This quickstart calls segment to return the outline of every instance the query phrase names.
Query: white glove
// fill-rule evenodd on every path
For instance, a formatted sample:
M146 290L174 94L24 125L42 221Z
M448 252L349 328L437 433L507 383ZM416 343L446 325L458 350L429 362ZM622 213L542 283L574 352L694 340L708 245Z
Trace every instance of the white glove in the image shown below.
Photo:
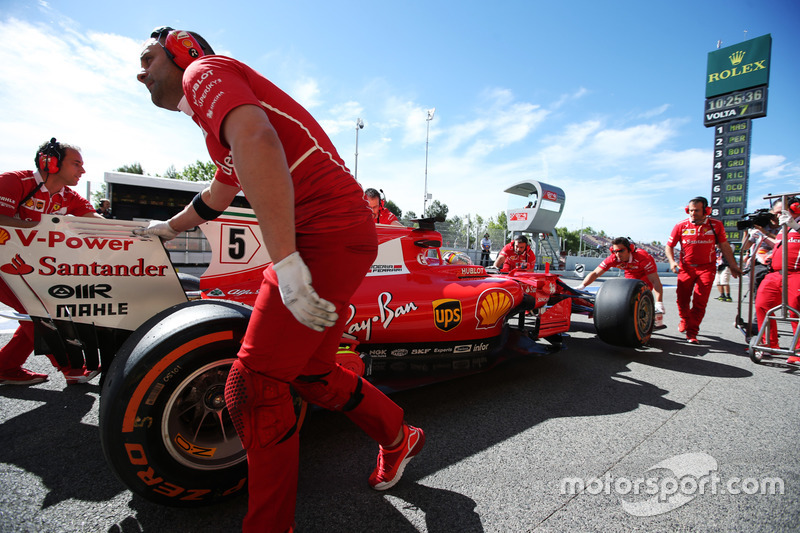
M319 332L323 331L325 327L333 326L338 318L334 305L330 302L319 297L311 284L311 274L298 252L294 252L279 262L272 265L277 276L282 301L299 322L312 329Z
M796 231L800 230L800 225L788 211L783 210L778 218L779 224L784 225L784 223L788 227Z
M173 229L170 225L168 221L151 220L147 228L138 228L133 230L133 233L137 235L155 235L166 241L174 239L180 232Z
M581 291L585 290L585 288L584 284L581 284L577 286L576 289Z
M665 312L665 310L663 302L655 302L655 309L656 313L659 313L664 314Z

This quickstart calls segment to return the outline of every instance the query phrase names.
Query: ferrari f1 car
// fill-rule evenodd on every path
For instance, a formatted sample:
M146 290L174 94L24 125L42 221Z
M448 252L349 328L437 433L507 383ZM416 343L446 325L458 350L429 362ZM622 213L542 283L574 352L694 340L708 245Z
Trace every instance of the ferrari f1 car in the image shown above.
M36 328L36 353L50 353L63 363L102 370L99 420L102 448L113 471L130 490L152 501L173 506L199 505L232 497L246 487L246 457L225 406L224 389L228 371L236 356L266 266L270 261L252 211L231 208L216 220L201 227L212 246L213 257L196 290L185 291L160 240L131 234L143 223L54 216L29 229L0 227L0 247L4 252L0 274L24 304ZM648 342L654 325L654 304L652 294L640 280L607 280L596 295L574 290L552 272L489 273L482 266L446 264L440 253L442 239L431 220L420 220L417 229L378 225L379 255L350 303L338 361L389 392L486 370L511 356L548 354L562 348L574 312L592 316L599 338L608 343L636 347ZM298 417L303 418L306 406L297 400Z

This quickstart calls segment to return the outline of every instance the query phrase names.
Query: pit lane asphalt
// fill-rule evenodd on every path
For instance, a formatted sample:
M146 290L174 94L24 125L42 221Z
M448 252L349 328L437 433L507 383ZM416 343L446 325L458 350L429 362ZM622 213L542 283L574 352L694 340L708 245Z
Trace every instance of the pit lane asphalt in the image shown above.
M591 321L576 316L566 350L545 356L519 358L483 374L392 395L405 410L408 421L425 429L427 446L409 465L400 484L383 494L369 490L366 480L374 464L376 446L339 413L311 412L303 430L297 516L299 532L429 532L700 531L798 531L800 527L800 416L800 373L753 364L744 354L744 336L733 327L736 303L711 302L699 336L701 346L688 345L678 331L673 288L666 288L667 329L655 333L649 347L639 350L610 347L597 339ZM132 495L117 481L103 459L97 428L99 388L96 384L68 387L59 375L34 387L0 386L0 532L237 532L247 508L245 498L200 509L167 509ZM664 497L678 479L689 502L672 510L656 503L647 516L635 516L623 508L622 501L641 501L651 496L632 494L630 483L654 473L661 473L659 496ZM719 485L706 485L703 495L683 473L651 469L663 462L673 465L686 454L716 463ZM783 482L783 494L728 494L726 485L751 490L770 480ZM44 356L31 357L27 367L44 372L53 371ZM588 484L582 493L570 494L564 481L579 478ZM3 345L10 337L6 329L0 338Z

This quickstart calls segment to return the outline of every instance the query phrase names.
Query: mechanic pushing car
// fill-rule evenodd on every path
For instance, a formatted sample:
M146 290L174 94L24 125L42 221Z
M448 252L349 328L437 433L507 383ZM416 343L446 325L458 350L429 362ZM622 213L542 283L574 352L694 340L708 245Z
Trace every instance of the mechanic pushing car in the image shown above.
M408 461L424 446L424 432L405 423L403 410L368 382L333 361L347 320L347 304L377 255L376 230L363 193L322 128L303 107L252 68L232 58L216 55L199 34L164 27L156 29L144 46L138 80L146 86L156 107L187 113L203 129L209 154L218 167L213 181L185 209L167 221L153 221L140 232L171 240L179 233L219 216L241 189L252 206L273 264L267 267L241 349L229 373L225 394L229 411L248 456L249 500L243 531L292 531L297 487L299 444L290 385L308 402L343 413L380 444L377 466L368 481L375 490L386 490L398 482Z
M0 174L0 224L13 227L29 228L38 224L43 215L73 215L83 217L102 218L88 201L72 190L69 186L76 186L84 172L83 161L80 148L52 139L39 147L35 156L36 171L17 171ZM29 321L22 321L10 341L0 349L0 384L13 385L32 385L48 380L47 374L33 372L22 367L34 349L34 324ZM86 383L97 375L99 371L82 368L72 368L67 364L62 365L51 355L47 355L53 365L64 374L68 385ZM0 301L23 314L28 313L17 297L4 281L0 279Z
M508 272L515 269L534 271L536 257L534 252L530 246L527 237L523 235L518 235L513 241L509 243L499 252L494 265L495 268Z
M637 247L625 237L617 237L612 242L610 249L610 255L599 264L576 288L582 291L599 277L613 267L623 269L626 278L642 280L652 290L655 297L655 308L657 313L665 313L663 302L663 287L657 271L657 266L653 257L645 250Z

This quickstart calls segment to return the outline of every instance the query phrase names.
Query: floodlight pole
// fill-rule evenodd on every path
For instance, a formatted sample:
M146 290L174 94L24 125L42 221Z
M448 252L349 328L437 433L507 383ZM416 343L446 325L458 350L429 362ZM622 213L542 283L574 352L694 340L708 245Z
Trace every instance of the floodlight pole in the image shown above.
M430 123L433 117L435 112L435 108L427 110L427 116L426 120L427 124L426 143L425 167L424 190L424 199L422 217L424 218L426 215L427 203L428 200L427 183L428 151L429 139Z
M364 124L361 118L358 118L356 124L356 129L355 154L354 177L357 182L358 150L358 142L359 130L364 128Z

